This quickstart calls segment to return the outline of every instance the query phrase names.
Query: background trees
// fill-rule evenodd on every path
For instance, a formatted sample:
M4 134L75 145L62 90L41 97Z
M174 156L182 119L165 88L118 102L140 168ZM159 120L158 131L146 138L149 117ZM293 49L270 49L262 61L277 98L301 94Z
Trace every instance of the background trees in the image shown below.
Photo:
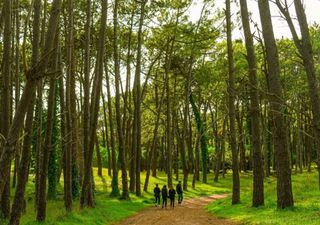
M33 5L26 1L1 1L0 40L1 67L0 110L1 119L0 176L1 216L9 218L12 224L19 224L19 218L23 210L26 181L35 179L35 207L38 213L37 220L45 220L46 200L55 197L55 182L63 175L65 209L72 212L72 204L80 198L81 207L95 207L95 184L92 167L108 167L108 176L112 176L112 197L118 197L121 189L123 199L129 199L132 191L138 196L142 195L141 184L147 192L150 176L157 176L157 171L166 172L169 187L181 179L185 190L195 187L197 181L217 180L232 168L234 178L233 203L240 203L240 173L253 170L254 191L252 206L264 205L263 184L264 176L278 175L278 208L293 206L290 174L294 171L313 170L313 162L318 162L316 154L318 145L317 92L317 74L319 67L319 25L309 26L300 0L294 1L295 11L298 18L301 35L296 32L288 11L289 4L276 1L292 32L293 39L275 39L268 10L269 1L258 1L261 9L262 34L258 25L253 29L249 26L253 23L244 0L240 1L240 8L228 1L224 12L216 10L212 2L204 2L199 18L193 19L189 18L192 1L77 1L35 1ZM232 32L236 25L233 10L240 10L245 40L232 40ZM11 212L9 206L10 172L16 187ZM145 171L147 176L144 182L139 175ZM118 170L122 175L119 183Z

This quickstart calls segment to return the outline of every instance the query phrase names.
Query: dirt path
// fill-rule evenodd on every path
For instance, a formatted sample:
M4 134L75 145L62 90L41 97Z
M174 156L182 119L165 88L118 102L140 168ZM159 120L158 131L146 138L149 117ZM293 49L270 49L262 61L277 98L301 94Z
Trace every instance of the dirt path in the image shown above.
M213 201L226 197L226 195L215 195L211 196L191 199L186 200L182 206L177 206L173 209L169 208L165 209L155 207L151 207L141 211L141 212L118 223L116 225L176 225L226 225L233 225L237 224L229 220L219 219L214 217L205 210L204 207Z

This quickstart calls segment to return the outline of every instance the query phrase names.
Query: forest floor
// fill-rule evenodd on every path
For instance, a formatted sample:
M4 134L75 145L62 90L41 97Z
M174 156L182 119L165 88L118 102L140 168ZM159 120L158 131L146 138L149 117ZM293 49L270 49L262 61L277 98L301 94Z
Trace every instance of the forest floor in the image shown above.
M146 209L141 211L134 215L115 224L116 225L161 225L165 224L168 225L205 225L209 224L216 225L232 225L236 223L229 220L216 218L205 209L205 206L214 201L227 197L227 194L216 194L218 195L207 196L195 198L188 199L180 206L175 205L175 208L170 208L164 209L161 207L150 207Z
M320 225L320 207L318 183L318 175L315 168L310 173L306 171L302 174L293 172L292 180L295 206L291 209L281 210L277 210L276 205L276 181L275 177L265 178L265 206L257 208L252 208L252 173L241 173L241 203L236 205L231 205L231 195L227 195L225 198L217 199L211 199L204 196L210 196L231 193L232 189L232 173L226 174L225 178L220 177L219 182L213 182L213 177L212 173L208 174L208 184L204 184L200 182L196 182L196 187L193 189L190 181L188 191L184 191L185 204L179 208L163 210L154 207L154 199L152 191L157 182L161 187L167 180L165 173L159 172L157 178L150 177L149 192L143 192L141 197L137 197L134 193L130 193L131 201L125 201L115 198L110 198L111 184L111 178L107 174L107 170L103 168L103 177L96 176L97 172L96 168L94 168L96 191L96 207L93 209L80 209L79 200L75 198L72 213L67 213L64 208L62 179L57 188L57 196L55 200L49 200L47 206L47 219L42 225L109 225L121 221L126 221L122 224L129 224L126 219L138 220L136 216L151 213L152 219L155 214L156 221L163 219L161 224L181 224L175 222L177 218L182 218L182 220L187 222L197 220L191 224L201 224L199 218L211 218L210 222L202 223L203 224L233 224L232 221L239 224L270 225ZM26 191L27 209L21 220L21 225L40 225L40 224L34 221L36 217L34 207L34 188L33 177L30 176ZM8 224L6 221L0 220L0 225ZM141 173L141 180L144 181L145 173ZM158 224L157 223L148 221L148 225ZM191 208L200 206L199 211ZM121 175L119 172L119 184L121 184ZM174 185L178 182L174 179ZM11 190L12 196L15 190ZM230 219L224 221L222 218ZM173 221L168 223L167 220Z
M143 192L141 197L137 197L134 193L130 193L130 201L125 201L118 198L114 198L110 197L111 187L111 178L107 174L108 170L104 168L102 177L97 176L97 168L94 167L96 207L93 209L80 209L78 198L74 200L72 213L68 213L65 211L63 199L63 180L61 180L57 187L57 196L55 200L49 200L47 203L47 216L46 221L42 223L38 223L35 221L36 215L34 208L34 177L30 175L26 191L27 209L21 220L21 225L77 225L81 224L86 225L108 225L120 221L146 209L153 206L154 197L152 191L156 183L157 183L161 186L167 182L167 176L162 172L158 172L157 178L153 177L150 177L149 192ZM185 200L218 194L230 193L230 181L229 175L221 182L214 184L210 178L208 184L205 184L197 181L194 190L191 186L191 180L189 183L189 190L184 192L184 196ZM142 184L145 179L145 171L141 175ZM8 224L6 221L0 220L0 225ZM119 184L121 184L121 173L119 173ZM14 189L12 189L11 193L13 198ZM174 187L177 183L176 179L174 181ZM210 173L207 178L213 175Z
M294 199L294 207L282 210L277 209L276 180L274 176L265 179L264 191L265 201L265 205L257 208L252 207L252 173L241 173L241 204L231 205L231 196L212 202L206 207L209 212L220 218L227 218L240 223L240 224L269 225L320 225L320 203L319 198L320 194L318 186L318 175L315 167L311 172L305 171L301 174L293 170L292 177L292 184ZM220 182L224 182L224 178L218 181ZM229 177L225 179L231 179Z

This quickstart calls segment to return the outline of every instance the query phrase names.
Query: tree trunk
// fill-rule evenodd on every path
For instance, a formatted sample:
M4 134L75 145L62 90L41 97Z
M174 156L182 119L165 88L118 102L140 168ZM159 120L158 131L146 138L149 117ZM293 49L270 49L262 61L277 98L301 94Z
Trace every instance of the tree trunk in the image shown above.
M27 79L25 87L20 100L19 104L17 108L11 125L8 133L8 137L4 145L3 151L0 160L1 167L0 168L0 195L2 195L4 188L6 183L4 178L9 176L10 163L14 154L14 146L19 137L19 132L23 124L24 117L29 106L36 88L37 80L40 80L44 75L45 68L46 68L50 58L54 42L52 35L56 33L60 12L61 0L54 0L52 4L51 13L45 45L41 60L38 64L26 73Z
M230 128L230 145L232 153L232 161L233 181L232 204L236 204L240 202L240 185L238 159L238 154L236 141L235 114L235 85L234 68L234 64L232 44L232 39L231 32L232 34L231 23L231 17L230 0L226 0L226 8L227 38L228 60L228 69L229 73L228 88L228 94L229 98L228 105L229 112Z
M86 3L86 14L85 35L85 47L84 72L84 76L83 89L84 93L83 108L83 153L84 163L87 159L87 152L89 148L89 130L90 112L89 108L90 102L90 98L89 100L90 94L90 54L91 32L91 0L87 0Z
M283 114L284 110L284 103L281 84L280 81L280 75L279 60L276 43L274 36L269 5L268 0L261 0L258 2L263 34L266 49L266 53L268 65L268 70L269 92L270 112L271 110L273 124L274 146L276 159L277 179L277 207L280 208L292 207L294 205L292 192L291 175L291 171L289 165L289 160L285 122Z
M3 4L4 12L4 22L3 45L3 58L2 63L3 67L2 69L3 73L2 78L2 111L1 120L2 128L1 132L4 138L7 139L9 138L8 133L10 126L10 120L11 122L10 113L10 93L11 69L11 29L12 23L11 19L12 15L12 0L4 0ZM0 191L0 217L9 218L10 212L10 176L5 176L0 178L5 182L4 192ZM4 168L2 168L7 170L6 173L10 175L10 167ZM0 154L4 154L1 151ZM11 164L11 159L9 163Z
M135 138L136 140L136 146L132 146L136 148L135 152L136 158L136 172L135 170L136 175L135 176L136 180L135 185L136 183L136 194L137 196L141 196L141 180L140 176L141 168L141 116L141 75L140 76L141 70L142 47L143 37L143 27L145 12L145 8L146 0L142 0L141 3L139 26L137 40L138 41L137 46L137 59L135 75L135 84L134 109L134 125L133 132L135 135L133 138L133 142Z
M165 63L165 78L166 98L166 142L167 140L166 147L166 154L167 158L166 163L167 183L168 187L171 187L173 183L172 180L172 138L171 127L172 123L171 112L171 103L170 98L171 94L170 89L170 75L169 71L170 65L170 59L171 53L170 44L168 41Z
M53 124L54 108L54 104L55 94L56 84L55 77L51 77L53 78L50 78L50 85L48 101L48 106L46 124L46 131L44 144L43 149L43 155L41 163L42 166L40 174L39 185L39 200L37 206L37 221L44 221L46 217L46 190L47 184L46 179L47 181L48 170L49 156L51 148L51 143Z
M87 156L84 169L84 178L82 186L81 201L81 207L87 206L88 207L95 207L94 203L92 186L93 184L92 165L93 153L96 135L97 124L98 116L100 105L100 99L102 87L103 74L104 66L104 61L106 28L106 24L108 4L108 0L102 0L101 2L102 8L101 23L100 27L98 48L97 55L96 69L96 73L94 78L92 98L91 98L90 121L90 126L89 148L87 152Z
M116 197L120 195L119 191L118 182L118 170L116 152L115 136L114 127L114 118L112 108L112 99L110 91L110 79L108 71L108 68L106 68L106 81L107 85L108 105L108 113L110 132L110 142L111 146L112 166L112 181L111 185L112 189L110 196Z
M104 146L107 150L108 156L108 176L111 176L111 166L112 168L111 161L111 156L110 147L111 147L109 143L108 127L107 118L107 113L106 115L107 108L106 106L104 94L102 93L103 112L104 120L104 128L105 126L104 135Z
M35 93L33 99L28 108L27 114L25 122L25 133L22 152L20 165L17 172L17 185L15 195L13 202L12 209L10 217L10 225L19 225L21 216L24 209L24 202L25 188L28 180L29 170L29 164L31 157L31 147L32 133L33 117L34 109Z
M252 134L253 162L253 190L252 207L258 207L264 204L264 187L263 178L264 174L261 150L260 131L260 121L259 98L258 88L257 73L257 69L255 53L254 48L253 37L250 28L249 15L246 0L240 0L242 21L244 31L246 47L247 51L247 59L249 66L249 75L250 93L250 97L251 103L250 110L252 129Z
M120 98L120 68L119 55L118 32L118 14L119 0L115 0L114 5L114 16L113 20L114 24L114 38L113 42L114 54L115 79L116 99L116 106L115 104L116 112L116 118L117 126L118 140L119 156L119 160L121 165L122 177L122 189L123 187L122 198L125 199L129 199L128 185L126 162L124 148L123 135L123 131L121 125L121 114L120 103L121 105Z

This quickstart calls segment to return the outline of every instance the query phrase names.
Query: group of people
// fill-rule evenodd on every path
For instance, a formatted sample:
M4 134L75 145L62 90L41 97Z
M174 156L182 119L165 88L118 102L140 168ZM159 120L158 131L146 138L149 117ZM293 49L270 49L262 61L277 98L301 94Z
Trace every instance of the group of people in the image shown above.
M176 191L171 185L168 192L168 190L166 185L165 184L161 190L160 189L158 184L156 184L156 188L155 186L154 191L155 201L156 207L160 207L160 195L162 198L162 208L167 208L167 200L169 197L170 201L170 207L173 208L174 208L175 202L175 195L178 194L178 204L180 205L182 204L183 196L183 190L181 185L181 181L179 181L176 187Z

